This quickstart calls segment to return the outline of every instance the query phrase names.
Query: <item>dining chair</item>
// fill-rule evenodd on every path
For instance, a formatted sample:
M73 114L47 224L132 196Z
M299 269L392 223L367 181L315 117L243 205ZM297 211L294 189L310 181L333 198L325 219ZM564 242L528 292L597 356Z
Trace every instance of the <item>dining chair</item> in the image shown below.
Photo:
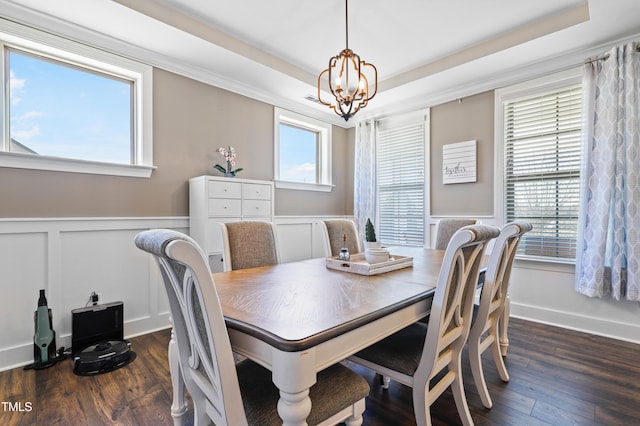
M473 219L440 219L436 225L436 236L434 249L445 250L451 238L457 230L465 226L477 224L477 220Z
M135 238L135 243L138 248L153 255L160 268L168 298L178 350L174 352L179 358L179 370L193 401L195 425L203 425L212 422L217 425L282 425L277 409L279 391L272 382L270 371L248 359L235 365L229 338L215 284L204 253L194 240L184 234L171 230L159 229L140 232ZM318 373L317 381L310 390L311 412L308 418L308 423L328 425L345 421L347 425L360 425L369 388L365 379L341 364L336 364Z
M521 237L533 228L529 222L517 221L506 224L495 241L487 266L478 305L468 339L468 346L472 375L483 404L486 408L492 408L492 403L484 377L481 356L484 351L491 347L494 362L501 379L504 383L509 381L509 376L504 362L500 344L506 337L508 322L509 309L508 288L511 270Z
M261 221L242 221L238 222L220 223L221 228L223 245L223 263L225 271L244 269L259 266L265 266L280 263L276 227L274 223Z
M339 255L340 251L344 246L344 237L346 234L346 246L350 254L360 253L363 251L361 245L356 226L352 220L346 219L333 219L319 222L325 236L326 248L325 246L326 257L337 256Z
M366 348L347 359L413 388L414 415L418 426L431 425L430 407L447 388L451 387L458 412L464 425L472 425L473 421L466 400L462 376L461 355L470 330L477 279L487 242L499 235L499 228L487 225L472 225L460 229L453 235L445 252L432 303L428 324L417 322Z

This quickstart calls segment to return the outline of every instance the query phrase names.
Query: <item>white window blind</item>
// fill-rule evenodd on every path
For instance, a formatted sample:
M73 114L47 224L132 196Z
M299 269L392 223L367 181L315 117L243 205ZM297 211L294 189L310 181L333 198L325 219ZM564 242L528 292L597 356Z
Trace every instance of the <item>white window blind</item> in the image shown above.
M505 155L505 221L526 220L533 224L533 229L521 240L518 251L522 255L570 260L575 258L578 222L581 150L582 92L581 85L577 84L557 90L504 103Z
M378 238L385 244L420 246L424 245L425 199L425 123L424 116L412 121L395 124L391 121L378 123L376 140L378 164Z

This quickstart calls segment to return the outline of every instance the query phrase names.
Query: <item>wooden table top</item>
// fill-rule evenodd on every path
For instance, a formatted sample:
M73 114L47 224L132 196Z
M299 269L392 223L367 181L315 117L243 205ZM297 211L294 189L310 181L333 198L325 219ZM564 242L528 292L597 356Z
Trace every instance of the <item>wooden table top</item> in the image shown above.
M213 274L226 322L228 327L253 336L283 351L300 351L319 344L419 301L432 298L439 273L444 251L418 248L399 248L390 250L392 254L414 257L413 266L373 276L367 276L325 268L326 260L322 258Z

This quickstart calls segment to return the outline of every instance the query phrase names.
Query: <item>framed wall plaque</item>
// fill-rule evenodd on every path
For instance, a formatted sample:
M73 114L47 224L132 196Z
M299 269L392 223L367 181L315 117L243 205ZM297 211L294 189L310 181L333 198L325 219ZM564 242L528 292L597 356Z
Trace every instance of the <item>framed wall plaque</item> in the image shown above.
M476 140L462 142L445 145L443 147L443 161L442 174L443 184L452 184L459 183L476 182Z

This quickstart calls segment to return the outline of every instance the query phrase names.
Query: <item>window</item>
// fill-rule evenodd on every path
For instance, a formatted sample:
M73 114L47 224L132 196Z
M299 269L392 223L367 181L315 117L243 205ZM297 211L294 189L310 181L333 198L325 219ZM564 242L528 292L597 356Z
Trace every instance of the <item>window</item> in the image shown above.
M521 240L518 251L519 255L564 261L575 261L580 189L582 101L582 88L578 78L567 76L557 79L549 79L548 83L534 83L534 89L510 92L504 91L500 92L501 103L500 108L504 142L503 162L504 186L502 190L504 223L519 219L531 222L534 228Z
M2 100L2 141L0 153L0 166L100 174L149 177L153 168L152 163L150 98L151 94L151 67L9 22L0 20L1 71L5 87L9 88Z
M417 246L423 246L425 241L425 152L428 114L377 121L376 140L378 171L378 238L385 244Z
M297 114L276 108L274 116L275 141L274 172L277 188L312 190L330 192L332 187L331 176L331 125Z

